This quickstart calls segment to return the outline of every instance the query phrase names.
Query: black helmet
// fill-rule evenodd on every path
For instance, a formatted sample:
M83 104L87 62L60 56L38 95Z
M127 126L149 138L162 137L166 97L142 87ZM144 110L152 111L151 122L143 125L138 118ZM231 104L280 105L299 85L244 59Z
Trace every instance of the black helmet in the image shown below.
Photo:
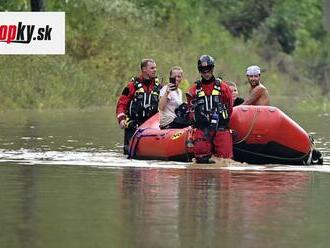
M214 61L213 57L212 57L208 55L203 55L199 58L198 63L198 71L201 72L209 71L213 69L214 67Z

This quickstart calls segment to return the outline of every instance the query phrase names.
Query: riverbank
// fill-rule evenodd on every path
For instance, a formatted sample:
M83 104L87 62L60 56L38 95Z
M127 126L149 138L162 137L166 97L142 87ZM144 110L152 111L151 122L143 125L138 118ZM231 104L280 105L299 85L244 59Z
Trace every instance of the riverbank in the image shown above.
M85 108L91 106L102 106L113 105L128 80L139 72L139 63L142 58L151 57L157 61L159 79L166 81L170 67L177 64L183 67L187 81L184 88L186 88L199 77L196 67L197 58L202 54L211 54L216 60L215 75L237 82L241 95L246 94L248 88L246 84L245 71L246 67L252 64L257 64L264 70L262 78L274 99L278 99L284 95L296 99L296 105L305 108L328 110L329 102L326 89L320 86L321 80L316 77L312 80L304 75L308 72L299 61L299 54L306 56L310 53L297 46L297 53L288 54L279 48L274 47L274 43L262 43L258 35L248 39L243 36L237 36L224 24L218 5L214 5L212 13L209 5L193 3L186 0L166 4L156 1L152 4L142 1L139 5L133 1L117 0L112 2L100 0L95 2L88 0L55 4L55 1L48 0L47 11L66 11L66 56L0 56L0 110L13 109ZM281 101L273 100L272 105L282 105ZM277 6L273 6L275 15Z

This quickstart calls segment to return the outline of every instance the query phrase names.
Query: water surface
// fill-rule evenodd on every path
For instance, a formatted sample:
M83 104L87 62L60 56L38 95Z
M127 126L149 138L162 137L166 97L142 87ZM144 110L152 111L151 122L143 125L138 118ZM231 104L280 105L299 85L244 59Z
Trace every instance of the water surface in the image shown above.
M330 133L327 125L330 119L328 114L318 114L294 113L289 113L301 126L314 135L317 146L322 150L325 157L325 166L249 165L232 163L224 167L218 166L197 166L190 163L127 160L121 153L122 147L122 133L117 126L112 108L101 109L54 111L17 111L0 113L0 241L1 247L183 247L328 247L328 234L330 230L330 201L328 197L330 189L330 168L329 147Z

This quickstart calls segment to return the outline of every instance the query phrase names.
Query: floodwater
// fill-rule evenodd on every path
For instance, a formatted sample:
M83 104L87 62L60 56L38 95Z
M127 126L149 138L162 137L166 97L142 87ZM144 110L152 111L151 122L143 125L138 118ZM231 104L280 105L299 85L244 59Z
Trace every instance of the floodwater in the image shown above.
M288 114L313 136L317 145L324 155L324 166L248 165L233 163L226 166L198 167L190 163L127 160L121 153L122 147L122 133L117 126L112 108L99 108L101 109L53 111L17 111L0 113L0 247L9 248L24 247L28 248L75 247L199 247L329 247L330 215L330 131L328 126L330 114L292 113Z

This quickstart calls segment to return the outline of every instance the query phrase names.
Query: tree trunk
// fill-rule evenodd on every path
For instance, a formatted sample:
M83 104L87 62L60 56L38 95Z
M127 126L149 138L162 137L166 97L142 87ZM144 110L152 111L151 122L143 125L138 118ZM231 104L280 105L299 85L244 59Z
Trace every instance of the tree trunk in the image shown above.
M326 29L329 33L330 31L330 0L325 0L324 3L324 7L323 11L324 15L324 23L325 31Z
M44 7L43 4L43 0L31 0L31 11L43 11Z

